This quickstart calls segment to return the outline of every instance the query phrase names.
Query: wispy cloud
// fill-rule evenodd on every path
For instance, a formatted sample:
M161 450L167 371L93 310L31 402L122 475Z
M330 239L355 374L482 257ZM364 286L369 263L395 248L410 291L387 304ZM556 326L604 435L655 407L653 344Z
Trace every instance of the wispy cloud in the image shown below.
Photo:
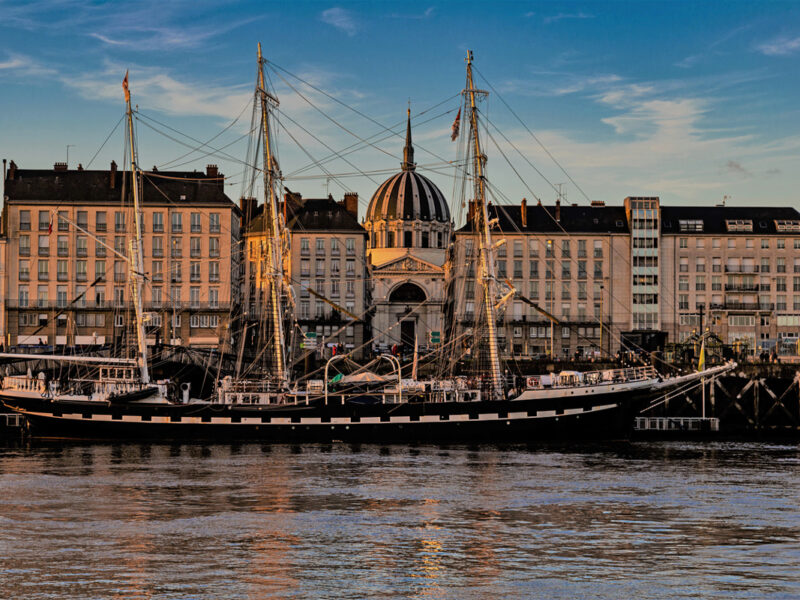
M780 37L761 44L756 47L757 50L763 54L769 56L785 56L796 53L800 48L800 37Z
M547 16L543 18L543 23L548 24L555 23L564 20L577 20L590 19L594 18L594 15L582 12L576 13L560 13L553 15Z
M354 16L351 12L340 7L333 7L322 12L320 16L321 21L343 31L349 36L353 36L357 33L358 29Z
M393 13L389 16L392 18L399 19L403 19L422 20L427 19L433 16L435 8L431 6L421 13L409 13L405 14L399 13Z
M51 75L57 72L56 70L43 64L29 56L15 53L10 53L5 60L0 61L0 76L4 73L10 75L17 77Z
M536 15L537 14L533 11L529 11L523 14L525 15L522 15L526 18L530 18Z

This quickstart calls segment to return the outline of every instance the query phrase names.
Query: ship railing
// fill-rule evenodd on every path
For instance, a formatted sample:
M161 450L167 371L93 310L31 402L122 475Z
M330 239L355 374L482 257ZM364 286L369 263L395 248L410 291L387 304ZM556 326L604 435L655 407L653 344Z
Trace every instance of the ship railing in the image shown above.
M543 376L533 376L527 378L526 387L530 389L542 389L546 387L557 388L583 387L617 383L628 383L656 378L658 374L653 366L632 367L583 372L568 372L563 374L554 374L550 376L551 383L548 387L543 381Z
M2 386L4 390L35 392L42 394L44 394L46 390L46 384L43 379L35 378L31 378L23 375L21 376L7 376L3 378L3 384Z

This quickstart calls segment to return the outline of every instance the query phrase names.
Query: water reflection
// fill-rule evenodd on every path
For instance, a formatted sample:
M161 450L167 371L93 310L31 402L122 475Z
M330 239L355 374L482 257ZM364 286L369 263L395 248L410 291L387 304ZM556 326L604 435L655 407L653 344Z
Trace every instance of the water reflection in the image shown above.
M57 598L68 596L127 598L338 598L635 597L664 598L789 597L799 595L800 519L795 499L800 479L800 454L797 447L765 444L672 444L516 447L322 445L40 444L0 448L0 597Z

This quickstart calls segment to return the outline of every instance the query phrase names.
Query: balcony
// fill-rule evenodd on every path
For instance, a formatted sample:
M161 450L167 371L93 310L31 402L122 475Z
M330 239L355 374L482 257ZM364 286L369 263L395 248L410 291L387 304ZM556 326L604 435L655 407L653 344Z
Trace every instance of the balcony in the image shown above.
M57 250L57 256L62 257L67 257L69 254L68 248L63 247L59 247Z
M709 304L709 309L713 311L716 310L745 311L773 311L776 305L772 303L745 303L727 302L722 304L716 303Z
M213 258L217 258L221 255L220 254L218 249L210 249L209 252L209 257Z
M220 278L218 274L210 274L209 277L209 282L214 283L218 283L220 280Z
M741 293L754 292L758 292L760 287L758 284L725 284L725 292L737 292Z
M29 281L30 279L30 273L27 271L20 271L19 274L19 280L22 281Z
M190 257L193 258L200 258L201 256L201 250L199 249L191 249L190 252Z
M88 252L87 248L80 248L80 247L76 249L76 256L79 257L86 257L88 256Z
M22 231L30 231L31 229L31 225L29 221L20 221L19 226L19 230Z
M152 253L152 257L155 258L163 258L164 255L163 248L153 248Z
M38 280L41 281L49 281L49 273L45 272L39 272L38 275Z
M163 233L164 231L163 223L155 223L154 221L152 229L153 233Z
M57 274L57 281L67 281L68 279L68 274L65 272L60 272L58 273Z
M759 273L760 269L758 265L725 265L725 272L735 274L750 274Z
M107 224L104 222L97 222L95 226L96 233L97 232L106 232L107 230Z
M87 276L86 273L79 273L77 274L76 275L76 281L82 282L87 280Z
M163 273L153 273L151 278L153 282L162 282L163 280Z
M127 281L127 274L125 273L114 273L114 281L117 282L123 282Z
M19 250L19 256L30 256L30 248L28 247L20 247Z
M38 255L41 256L48 256L50 255L49 251L49 247L41 247L41 245L38 249Z

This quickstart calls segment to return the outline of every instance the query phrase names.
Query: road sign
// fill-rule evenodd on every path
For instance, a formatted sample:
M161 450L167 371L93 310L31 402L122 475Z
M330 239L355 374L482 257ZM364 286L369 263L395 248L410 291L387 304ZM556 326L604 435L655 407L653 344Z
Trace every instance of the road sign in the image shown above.
M429 340L431 344L440 344L441 342L441 332L439 331L430 331Z

